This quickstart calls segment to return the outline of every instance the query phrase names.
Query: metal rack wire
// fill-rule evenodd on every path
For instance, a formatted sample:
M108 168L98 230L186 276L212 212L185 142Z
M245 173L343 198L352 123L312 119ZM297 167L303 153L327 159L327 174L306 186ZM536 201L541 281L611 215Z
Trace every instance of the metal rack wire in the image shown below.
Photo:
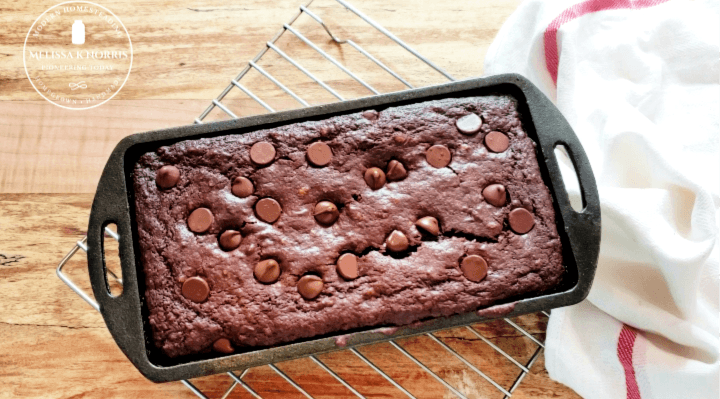
M305 100L261 67L258 63L265 54L272 50L340 101L346 101L342 96L279 48L276 43L285 32L289 32L361 85L376 95L381 93L302 34L293 24L303 13L318 23L337 44L350 46L407 87L414 88L402 76L375 57L351 39L341 39L334 35L320 17L309 9L312 1L300 7L299 12L291 19L241 71L228 85L193 122L201 123L216 107L233 119L238 117L222 102L232 90L238 89L268 111L274 113L274 109L240 82L250 70L255 70L304 107L310 106ZM469 325L465 327L472 335L486 344L517 367L519 372L509 390L505 388L439 338L436 333L425 333L427 337L503 394L505 399L510 398L539 357L544 346L542 342L510 319L505 318L505 322L530 340L537 346L526 364L514 358L481 334L478 330ZM341 5L421 61L451 81L455 80L454 78L345 0L334 0ZM60 262L56 270L58 277L78 295L99 312L99 306L94 299L70 279L63 269L69 260L80 250L87 252L86 236L77 243ZM458 398L465 399L467 395L452 385L419 360L395 340L389 340L390 345ZM413 394L391 377L355 347L344 349L351 353L390 383L408 398L416 398ZM239 386L255 398L262 398L244 379L249 370L238 372L227 372L233 382L221 397L226 398ZM365 398L362 394L316 356L308 356L313 362L346 388L353 395L359 398ZM269 364L270 368L291 385L304 397L314 398L294 380L274 364ZM206 394L188 380L180 381L192 392L200 398L207 398ZM119 240L118 234L106 226L105 231L109 237ZM118 284L122 285L122 280L108 269L108 273Z

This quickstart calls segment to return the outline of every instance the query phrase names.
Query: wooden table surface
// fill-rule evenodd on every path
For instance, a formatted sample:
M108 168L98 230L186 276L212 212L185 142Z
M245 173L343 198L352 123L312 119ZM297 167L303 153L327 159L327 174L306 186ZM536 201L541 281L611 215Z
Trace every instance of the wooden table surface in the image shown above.
M66 111L43 100L30 85L23 68L22 48L26 33L36 17L58 1L26 1L0 0L2 26L0 33L0 397L195 397L182 383L153 384L142 378L113 342L100 315L67 288L55 275L56 264L85 233L93 193L108 154L120 139L132 133L187 124L191 122L298 9L299 0L229 2L222 0L196 0L131 2L123 0L101 2L121 19L131 36L134 48L133 70L126 85L114 99L94 110ZM520 1L437 0L433 1L353 0L353 4L458 79L483 75L483 57L500 27ZM446 82L444 77L420 62L332 0L315 0L310 7L339 36L353 39L417 87ZM399 340L402 346L471 398L503 398L500 392L425 336ZM404 86L347 45L335 45L317 23L303 15L293 26L381 92L401 90ZM360 351L419 398L453 397L451 393L387 344L364 347ZM509 390L521 370L466 330L457 328L437 335L498 383ZM372 94L288 33L278 41L278 46L348 99ZM346 350L319 357L366 397L386 398L404 395ZM351 393L307 358L278 365L313 396L320 398L351 397ZM328 103L335 99L272 51L258 64L312 104ZM501 320L475 326L491 342L522 362L527 362L538 346ZM573 391L549 379L541 355L512 398L577 398ZM291 385L266 366L250 370L244 380L265 398L301 398ZM253 70L242 82L276 110L298 108L299 104ZM227 374L191 380L210 397L221 397L233 383ZM236 90L224 101L239 117L265 112L260 106ZM547 317L529 314L514 320L539 340L544 340ZM88 291L86 260L81 252L67 265L67 274ZM239 386L228 395L233 398L251 397ZM228 118L215 111L205 121Z

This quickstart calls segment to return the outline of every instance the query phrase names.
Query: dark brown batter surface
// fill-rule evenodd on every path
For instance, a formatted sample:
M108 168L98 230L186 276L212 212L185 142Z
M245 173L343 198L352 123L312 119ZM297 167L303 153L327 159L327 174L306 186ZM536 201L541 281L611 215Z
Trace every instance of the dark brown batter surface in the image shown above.
M474 311L518 295L533 296L560 283L564 270L551 196L541 177L533 141L523 131L514 100L504 95L434 101L301 123L249 134L183 141L143 155L134 168L137 228L146 284L145 296L154 343L171 357L211 351L215 343L228 353L227 341L235 351L248 346L268 346L304 338L362 327L407 324L429 317L446 316ZM357 255L357 278L348 281L337 272L338 258L347 252ZM161 188L156 180L162 166L174 166L180 173L173 187ZM518 234L508 222L511 210L527 208L520 231L532 226L526 234ZM439 237L418 228L415 222L430 215L439 221ZM280 217L270 223L277 210L270 200L256 214L255 204L264 197L276 201L281 207ZM479 131L472 134L477 117L468 117L459 124L467 133L460 133L455 121L474 112L483 119ZM190 214L205 207L213 217L193 218L193 230L188 223ZM503 136L488 144L484 138L492 131L506 134L510 147L505 147ZM492 186L490 203L483 196L483 189L494 184L504 186L507 198L502 205L502 188ZM452 158L446 167L433 167L447 162L445 150L426 152L432 146L445 146ZM366 182L366 171L373 166L388 174L388 178L372 175ZM325 146L314 146L309 161L307 147L316 142L325 142L332 152L329 162ZM410 246L399 252L391 252L385 241L392 235L392 248L404 248L403 234ZM346 275L353 276L352 259L343 259ZM160 174L163 187L173 182L166 169ZM251 160L251 146L260 142L272 144L275 154L265 145L257 146ZM220 246L219 237L228 230L223 240L233 244ZM434 231L431 218L421 223ZM257 276L274 282L261 283Z

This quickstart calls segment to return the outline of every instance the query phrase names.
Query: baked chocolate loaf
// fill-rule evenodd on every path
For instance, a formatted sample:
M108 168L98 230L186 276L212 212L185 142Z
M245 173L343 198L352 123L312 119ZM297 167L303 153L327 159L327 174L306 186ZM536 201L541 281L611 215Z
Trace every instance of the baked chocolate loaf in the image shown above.
M154 344L170 357L214 351L227 354L248 347L264 347L330 333L372 326L403 325L429 318L471 312L506 300L536 295L557 285L563 278L562 252L550 191L542 181L534 144L523 129L514 98L500 94L477 97L445 99L294 124L252 133L182 141L142 155L134 167L135 214L146 287L145 298Z

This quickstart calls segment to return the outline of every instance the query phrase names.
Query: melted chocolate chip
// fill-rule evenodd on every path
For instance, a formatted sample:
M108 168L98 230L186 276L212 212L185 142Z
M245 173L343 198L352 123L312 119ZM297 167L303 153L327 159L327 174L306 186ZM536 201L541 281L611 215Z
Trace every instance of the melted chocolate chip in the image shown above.
M221 248L226 251L230 251L236 249L240 244L242 240L242 236L240 232L233 230L225 230L220 236L218 240Z
M326 143L322 142L315 142L308 147L306 155L309 162L313 165L318 167L322 167L328 165L332 158L332 152L330 148Z
M508 222L510 227L515 233L520 234L525 234L529 232L533 228L535 223L533 214L526 209L522 208L517 208L510 212L508 218Z
M485 138L485 144L490 151L497 153L504 152L509 146L509 138L504 134L500 132L494 131L487 134Z
M366 110L368 111L364 111L362 114L363 117L368 120L373 121L377 120L378 116L378 112L374 110Z
M392 181L396 181L404 179L408 174L403 164L396 160L391 160L388 164L386 176L388 180Z
M386 240L386 245L389 250L395 252L400 252L405 250L409 248L409 243L408 239L405 234L395 229L388 237Z
M428 163L432 166L436 168L441 168L445 167L449 165L451 160L451 155L450 151L446 146L440 145L435 145L426 150L426 159Z
M426 232L435 236L438 236L440 233L439 225L437 219L430 216L420 218L420 219L416 221L415 225L419 228Z
M178 168L171 165L167 165L162 167L157 171L156 176L156 181L157 185L163 189L168 189L174 187L177 183L180 176L180 172Z
M477 133L480 129L482 125L482 120L476 113L471 113L460 118L456 122L456 126L458 130L463 134L467 135L471 135Z
M213 343L213 349L217 352L225 354L230 354L234 352L234 349L230 341L226 338L220 338Z
M257 280L263 283L267 284L274 283L279 277L280 273L280 269L279 264L276 260L272 259L269 259L258 262L254 268L254 275Z
M282 209L279 203L275 200L271 198L262 198L256 203L255 208L256 214L259 219L267 223L273 223L278 220L281 214Z
M461 263L460 267L465 277L469 280L475 282L480 282L486 277L487 273L487 263L483 257L476 255L471 255L464 258Z
M501 207L505 205L506 201L506 190L504 186L500 184L492 184L483 189L482 194L486 201L492 205L496 207Z
M231 190L234 195L238 197L243 198L247 197L253 194L254 188L252 181L245 177L239 176L234 179L232 185Z
M209 287L206 281L201 277L194 276L188 279L184 282L182 288L182 292L183 296L192 301L198 303L204 302L207 298L209 294Z
M385 185L386 181L386 177L384 172L380 169L376 167L371 167L365 171L364 178L366 182L371 189L376 190L381 188Z
M298 280L297 287L298 291L303 298L310 300L316 298L320 294L322 290L324 285L322 279L315 275L305 275Z
M276 154L276 150L272 144L268 142L258 142L253 145L250 150L250 157L253 162L258 165L262 166L270 164L274 159Z
M318 222L325 225L331 225L338 219L339 215L339 211L337 207L334 203L327 201L321 201L315 206L313 215Z
M347 280L352 280L358 277L358 272L357 257L353 254L347 253L342 255L338 258L337 265L337 271L340 276Z
M211 226L214 220L214 217L211 211L207 208L197 208L190 214L187 220L188 228L192 231L196 233L203 233L207 231Z

